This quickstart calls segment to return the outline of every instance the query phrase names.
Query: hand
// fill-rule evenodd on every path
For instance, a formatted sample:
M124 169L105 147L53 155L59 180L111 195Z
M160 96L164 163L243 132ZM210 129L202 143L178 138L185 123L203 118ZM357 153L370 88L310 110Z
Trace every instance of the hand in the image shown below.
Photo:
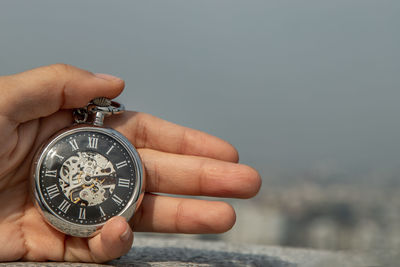
M114 217L105 224L98 235L90 238L80 238L67 236L54 229L45 222L33 204L30 194L30 165L35 152L41 144L57 131L72 124L71 109L84 106L93 98L102 96L112 98L118 96L124 88L124 82L118 78L103 74L95 74L67 65L60 64L39 68L15 75L0 77L0 220L0 261L26 260L31 261L70 261L103 262L119 257L130 250L133 239L133 234L127 222L121 217ZM107 126L112 127L124 134L138 150L143 161L145 173L145 194L142 202L130 224L135 231L147 231L177 233L217 233L229 230L235 222L235 213L232 207L224 202L200 200L157 195L157 193L222 197L249 198L258 192L261 182L259 175L254 169L237 163L238 155L235 149L224 141L199 131L182 127L142 113L127 112L106 121Z

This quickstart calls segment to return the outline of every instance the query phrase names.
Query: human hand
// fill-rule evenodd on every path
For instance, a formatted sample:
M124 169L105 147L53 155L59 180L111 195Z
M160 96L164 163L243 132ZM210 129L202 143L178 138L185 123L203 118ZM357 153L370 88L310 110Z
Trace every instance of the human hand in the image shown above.
M127 222L121 217L115 217L108 221L96 236L89 238L81 238L64 235L47 224L33 204L30 194L30 166L35 152L43 142L56 132L73 124L71 109L85 106L93 98L102 96L112 98L118 96L124 88L124 82L118 78L102 74L94 74L68 65L58 64L35 69L19 74L0 77L0 107L0 193L0 261L26 260L31 261L69 261L104 262L124 255L132 247L133 233ZM172 233L217 233L229 230L235 222L235 213L232 207L224 202L156 195L159 193L221 197L248 198L254 196L260 188L261 179L255 170L245 165L237 164L238 158L236 150L226 142L202 132L173 124L147 114L127 112L106 121L106 125L117 130L127 137L138 150L143 162L145 173L144 199L129 224L136 231L165 232Z

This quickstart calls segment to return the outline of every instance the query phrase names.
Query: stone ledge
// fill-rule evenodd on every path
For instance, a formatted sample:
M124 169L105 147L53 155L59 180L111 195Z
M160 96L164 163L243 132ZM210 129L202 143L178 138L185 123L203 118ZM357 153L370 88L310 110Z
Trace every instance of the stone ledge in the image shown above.
M371 259L367 260L365 256L345 253L313 250L251 245L239 244L233 244L221 242L211 242L198 240L158 238L139 237L134 241L134 246L128 254L118 259L105 264L68 263L62 262L48 262L42 263L24 262L0 263L0 266L53 266L62 267L66 266L70 267L87 266L167 266L262 266L281 267L304 266L376 266Z

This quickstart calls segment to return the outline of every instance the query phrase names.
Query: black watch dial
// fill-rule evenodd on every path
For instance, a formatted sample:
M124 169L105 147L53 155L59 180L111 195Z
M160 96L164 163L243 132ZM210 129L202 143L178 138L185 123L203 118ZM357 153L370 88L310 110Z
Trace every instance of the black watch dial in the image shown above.
M39 168L38 182L42 198L50 210L57 216L69 222L87 225L101 224L112 217L119 214L128 204L132 199L137 181L137 161L125 145L114 136L106 132L87 130L78 130L67 135L54 142L48 147Z

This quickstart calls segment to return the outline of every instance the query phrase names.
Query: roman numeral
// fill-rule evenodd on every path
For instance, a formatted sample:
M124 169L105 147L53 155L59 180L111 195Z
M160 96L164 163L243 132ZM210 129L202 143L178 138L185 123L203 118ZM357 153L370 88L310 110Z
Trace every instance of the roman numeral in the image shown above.
M80 208L79 213L79 219L84 220L86 217L86 209L84 208Z
M118 182L118 186L123 187L127 187L128 189L130 182L130 180L129 179L119 178Z
M122 199L121 199L116 195L114 194L112 197L112 201L113 199L115 203L116 202L117 205L120 205L122 203Z
M47 192L50 198L51 199L52 199L60 194L59 191L59 190L56 184L53 184L53 185L46 187Z
M108 155L114 147L114 145L112 145L108 151L105 153Z
M51 158L55 158L53 157L55 156L61 160L65 159L64 158L63 156L57 154L55 150L54 153L53 151L50 155Z
M52 177L56 177L57 171L58 170L46 170L45 175L45 176Z
M72 151L78 150L79 148L77 144L76 139L73 139L70 141L69 142L72 147Z
M127 166L127 162L125 161L123 161L116 164L117 169L119 169L123 167Z
M92 137L88 137L89 142L88 144L88 148L92 148L97 149L98 142L98 138Z
M106 215L101 206L99 206L99 209L102 217L106 216Z
M71 205L71 203L68 203L68 201L64 199L60 205L57 207L64 213L66 213L67 212Z

